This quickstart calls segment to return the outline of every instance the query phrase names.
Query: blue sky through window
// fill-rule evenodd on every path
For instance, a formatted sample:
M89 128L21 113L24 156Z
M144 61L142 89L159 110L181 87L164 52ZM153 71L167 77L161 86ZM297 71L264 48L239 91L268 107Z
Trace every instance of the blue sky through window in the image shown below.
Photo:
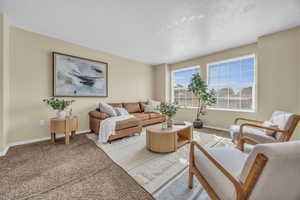
M178 85L180 85L186 87L187 87L190 82L191 78L192 78L193 74L200 73L200 68L198 67L196 68L195 68L179 71L173 73L173 85L174 87Z
M249 83L253 83L254 81L254 57L250 57L250 58L241 59L241 60L232 61L216 64L210 65L209 68L209 85L221 85L232 84Z

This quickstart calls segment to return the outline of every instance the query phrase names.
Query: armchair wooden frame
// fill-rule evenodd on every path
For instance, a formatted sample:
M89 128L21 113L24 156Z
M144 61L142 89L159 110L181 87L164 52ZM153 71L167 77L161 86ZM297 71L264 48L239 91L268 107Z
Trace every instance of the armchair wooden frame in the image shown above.
M283 130L276 128L262 126L263 122L261 121L243 118L239 118L235 119L235 124L238 124L238 121L243 121L252 122L254 123L245 123L240 125L239 135L238 140L237 148L241 150L242 151L244 151L244 144L246 143L254 145L258 144L257 143L257 142L248 137L244 137L244 127L251 127L256 128L273 131L282 134L283 138L280 142L284 142L289 141L296 128L298 123L300 119L300 117L299 115L295 115L295 116L288 130Z
M219 163L202 147L196 142L192 140L191 145L190 151L189 172L189 181L188 185L191 190L193 186L193 176L195 175L204 188L207 192L211 199L215 200L219 200L220 198L214 190L213 188L208 182L203 175L197 168L195 164L195 147L199 149L216 167L220 172L224 174L227 179L233 184L236 192L236 200L246 200L248 199L258 180L267 162L268 158L263 154L258 154L246 178L244 183L237 179L232 175Z

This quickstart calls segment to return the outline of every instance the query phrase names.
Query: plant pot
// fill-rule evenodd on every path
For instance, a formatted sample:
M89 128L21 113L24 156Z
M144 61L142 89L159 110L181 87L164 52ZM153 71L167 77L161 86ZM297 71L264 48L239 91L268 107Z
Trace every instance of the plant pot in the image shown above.
M194 128L203 128L203 121L201 120L194 120L193 124Z
M61 110L57 110L56 117L59 119L64 119L66 117L67 113L66 111Z
M167 127L170 128L172 127L173 123L173 121L171 117L168 117L167 120Z

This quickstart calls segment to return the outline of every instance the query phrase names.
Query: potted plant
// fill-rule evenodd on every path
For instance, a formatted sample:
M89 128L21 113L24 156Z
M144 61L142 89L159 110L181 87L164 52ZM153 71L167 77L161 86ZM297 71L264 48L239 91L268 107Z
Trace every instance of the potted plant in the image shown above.
M173 103L169 103L163 102L158 106L158 110L163 114L167 116L167 127L172 127L172 118L176 113L178 108L177 104Z
M65 118L66 114L66 110L71 104L75 102L75 100L69 100L59 99L52 97L51 98L45 99L43 99L43 103L44 102L50 106L53 110L57 110L57 118Z
M188 86L188 91L192 92L198 99L197 115L196 118L193 123L194 128L203 128L203 122L200 118L200 115L205 115L206 113L206 106L208 106L212 105L216 103L216 98L215 93L211 90L209 90L204 80L203 81L201 77L198 72L197 74L194 74Z

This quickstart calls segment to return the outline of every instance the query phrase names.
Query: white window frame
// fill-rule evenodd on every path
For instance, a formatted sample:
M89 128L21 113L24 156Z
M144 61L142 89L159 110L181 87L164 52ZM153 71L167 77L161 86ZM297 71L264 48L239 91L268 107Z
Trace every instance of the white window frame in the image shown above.
M256 55L254 54L249 54L249 55L237 57L232 58L220 61L215 62L207 63L206 68L206 72L207 78L206 76L207 82L206 80L208 87L210 87L209 82L209 67L212 65L235 61L248 58L254 58L254 76L252 88L252 100L253 102L252 109L249 110L239 109L221 108L207 107L208 110L217 110L224 111L243 112L249 112L253 113L257 111L257 70L257 66ZM243 83L239 84L230 84L224 85L230 87L238 86L249 85L248 83L243 84ZM219 85L214 85L217 86Z
M199 65L194 65L196 66L181 68L176 70L172 70L171 73L171 101L174 102L174 87L173 89L174 83L174 73L182 71L184 71L192 69L197 69L198 67L200 76L201 74L201 66ZM198 107L192 106L179 105L180 108L188 108L193 109Z

